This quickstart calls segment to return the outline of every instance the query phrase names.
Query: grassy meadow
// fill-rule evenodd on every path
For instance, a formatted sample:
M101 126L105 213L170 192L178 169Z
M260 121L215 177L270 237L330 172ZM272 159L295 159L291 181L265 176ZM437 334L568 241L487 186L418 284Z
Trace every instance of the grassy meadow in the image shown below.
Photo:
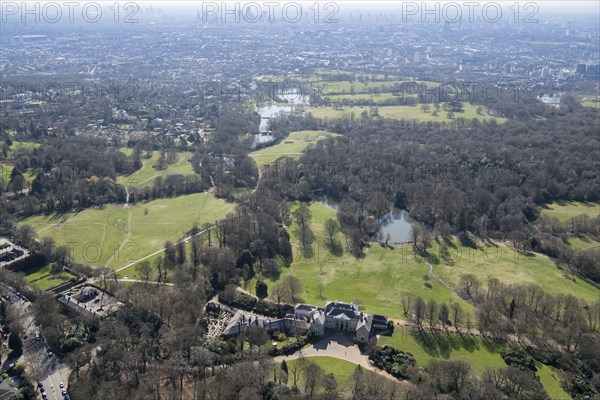
M439 303L460 302L465 310L473 313L473 306L459 298L453 291L434 279L424 280L430 268L424 259L414 256L411 244L397 245L390 249L373 242L366 252L366 256L358 259L346 252L339 256L331 254L326 247L325 220L335 217L335 210L319 203L312 203L310 207L312 214L312 228L315 234L314 254L308 258L303 256L294 233L294 225L289 229L294 249L294 260L289 268L282 268L281 279L287 275L294 275L302 281L304 289L298 301L324 306L327 301L336 300L361 303L366 312L385 315L398 318L404 318L400 303L400 297L405 294L422 297L427 300L432 298ZM432 265L433 271L452 288L457 286L461 276L468 273L475 274L483 283L492 275L504 283L536 284L551 294L573 294L588 301L596 301L600 290L582 279L557 268L550 258L539 254L526 257L503 245L480 245L476 250L461 245L455 240L448 249L455 265L449 266L442 262ZM439 247L436 243L430 250L433 255L439 254ZM265 279L270 288L279 280ZM254 291L255 280L248 284L247 290ZM343 244L345 240L341 233L337 237Z
M306 357L305 360L310 361L320 366L323 370L325 374L333 374L340 389L344 392L349 392L354 384L352 377L357 367L357 365L351 362L331 357L323 356L319 356L315 357ZM300 361L298 360L292 360L290 361L286 361L288 369ZM298 385L299 387L303 387L304 381L302 374L301 374ZM368 374L374 374L376 373L363 368L363 373ZM288 376L288 385L292 385L292 377Z
M378 116L385 118L401 120L399 119L415 120L422 122L448 122L453 120L448 117L448 113L442 109L437 115L433 115L433 106L426 112L421 109L420 105L411 106L405 105L401 106L385 106L377 107ZM368 106L336 107L326 106L311 109L310 111L314 118L323 118L334 119L349 118L353 117L359 119L364 110L370 115L373 107ZM481 120L494 120L499 123L504 122L505 118L491 116L484 111L483 115L479 115L476 111L479 106L467 103L463 103L463 112L454 112L454 119L463 117L468 120L475 118Z
M194 173L191 165L189 161L191 155L189 152L177 153L177 158L176 162L172 164L168 164L166 169L159 171L153 167L159 162L160 152L154 151L149 159L142 157L142 162L143 166L137 171L129 175L119 176L116 183L131 187L143 187L150 186L154 183L154 179L160 176L163 178L170 174L176 173L180 173L185 175ZM124 153L129 155L131 153L131 149L121 149Z
M381 336L378 344L386 344L401 350L411 352L416 359L418 364L423 367L428 365L432 360L440 360L465 361L471 365L471 372L476 375L480 375L487 369L496 369L508 367L500 355L501 350L510 346L509 344L467 335L449 334L438 332L435 336L431 334L421 334L415 329L404 326L397 326L392 336ZM570 398L561 386L559 380L560 372L553 368L536 362L537 371L536 373L545 389L553 400L566 399Z
M59 244L73 246L73 256L76 262L84 263L96 267L106 267L116 269L161 249L167 240L175 241L191 228L195 222L199 225L209 222L213 222L225 216L235 206L207 194L193 194L167 199L161 199L126 207L118 205L108 205L100 209L88 209L78 213L59 215L37 216L26 219L20 224L30 224L37 232L39 237L51 237Z
M335 134L323 131L298 131L291 133L279 143L275 145L260 149L249 154L259 165L274 163L278 158L287 157L297 159L309 145L314 144L319 140L329 137L336 136Z
M583 214L587 214L589 217L594 218L600 214L600 203L587 202L589 203L571 201L561 201L557 202L554 202L542 208L542 214L552 217L557 217L562 223L576 216Z

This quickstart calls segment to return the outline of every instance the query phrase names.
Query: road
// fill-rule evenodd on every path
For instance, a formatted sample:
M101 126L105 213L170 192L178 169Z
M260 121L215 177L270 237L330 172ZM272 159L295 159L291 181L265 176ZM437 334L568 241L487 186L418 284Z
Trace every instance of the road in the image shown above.
M59 360L55 355L51 354L47 351L47 346L43 338L36 340L36 334L39 330L34 321L34 313L32 303L20 296L15 294L12 290L3 285L4 292L10 291L11 295L11 303L18 310L25 332L23 343L23 355L16 361L25 365L27 373L29 373L35 386L37 380L42 383L49 400L63 400L60 387L60 382L64 382L66 387L70 372L70 368ZM41 399L40 391L36 388L39 398Z

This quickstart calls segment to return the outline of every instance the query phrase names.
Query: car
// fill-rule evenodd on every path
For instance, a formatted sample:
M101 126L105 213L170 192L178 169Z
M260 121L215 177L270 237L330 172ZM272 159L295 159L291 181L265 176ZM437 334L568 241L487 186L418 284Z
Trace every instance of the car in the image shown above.
M60 388L64 388L64 383L61 381L59 384Z
M42 393L42 397L43 399L47 399L47 395L45 391L43 392Z
M61 393L63 396L67 395L67 393L66 389L63 388L61 391Z

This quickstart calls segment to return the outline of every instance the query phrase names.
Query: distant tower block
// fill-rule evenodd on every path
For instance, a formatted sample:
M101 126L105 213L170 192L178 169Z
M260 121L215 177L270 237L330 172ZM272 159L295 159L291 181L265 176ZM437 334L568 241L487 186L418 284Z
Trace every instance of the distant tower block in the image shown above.
M421 63L420 62L420 54L419 52L415 52L414 55L413 60L415 64Z

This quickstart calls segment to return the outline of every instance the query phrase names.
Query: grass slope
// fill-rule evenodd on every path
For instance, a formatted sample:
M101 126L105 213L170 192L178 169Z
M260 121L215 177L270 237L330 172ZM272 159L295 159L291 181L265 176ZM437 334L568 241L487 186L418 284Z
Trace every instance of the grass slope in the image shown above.
M200 225L217 220L233 209L233 205L206 194L193 194L174 198L155 200L144 204L140 203L126 208L115 205L108 205L101 209L89 209L73 214L32 217L21 222L32 226L38 231L38 237L51 237L59 244L72 246L74 261L98 267L107 266L114 269L120 267L161 249L167 240L173 241L179 238L196 223Z
M306 357L305 360L313 362L318 365L324 370L324 374L333 374L339 387L342 391L349 391L352 387L354 383L352 376L356 370L357 365L351 362L330 357L324 356L319 356L317 357ZM299 360L286 361L289 370L290 367L299 362ZM304 379L301 374L298 386L302 389L304 385ZM363 373L376 375L375 373L363 368ZM292 385L292 378L291 375L288 379L288 384Z
M501 350L510 345L506 343L499 343L485 339L466 335L448 334L441 332L434 336L430 334L422 335L412 328L403 326L397 326L394 333L391 337L381 336L378 344L386 344L411 353L415 356L418 364L423 367L428 365L432 360L458 360L468 362L471 366L472 373L479 376L487 369L496 369L508 367L500 355ZM551 367L536 362L537 372L541 382L551 399L556 400L570 398L561 386L559 380L559 371Z
M329 300L362 302L366 312L404 318L400 303L400 296L407 293L427 299L434 298L438 303L460 302L468 312L473 312L472 305L464 301L434 278L426 282L423 278L430 269L424 260L415 258L411 244L398 245L391 250L373 242L364 258L358 259L347 253L337 256L330 254L325 245L326 239L324 223L328 218L335 218L335 211L325 205L314 203L310 206L312 213L312 228L316 237L313 256L309 258L303 257L291 226L290 233L294 250L294 260L290 268L283 268L280 279L288 275L294 275L300 279L305 289L298 300L312 304L323 306ZM462 274L473 273L484 283L491 275L506 283L536 284L551 294L566 294L571 293L588 301L596 301L600 292L598 288L578 278L570 276L566 278L548 257L537 254L531 257L525 257L505 246L488 246L473 250L455 242L449 250L454 262L454 266L448 266L443 262L433 266L433 271L452 287L456 287ZM276 284L278 280L266 279L269 288ZM440 249L435 245L429 252L437 255ZM248 285L247 289L254 291L254 281ZM337 237L344 243L343 234Z
M333 133L322 131L299 131L290 133L290 134L278 144L258 150L249 154L259 165L267 164L275 162L278 158L287 157L297 159L308 146L315 143L322 138L337 136Z
M542 214L557 218L562 222L566 221L569 219L582 214L586 214L593 218L600 214L600 203L587 202L589 203L571 201L557 201L559 202L554 202L542 208Z
M414 106L385 106L377 107L378 113L382 118L416 120L420 122L426 122L430 121L435 122L449 122L448 113L442 109L436 117L432 113L433 108L428 112L424 112L419 105ZM356 118L360 118L362 112L366 111L370 114L372 107L363 107L359 106L336 108L327 106L315 108L310 111L315 118L326 118L330 119L349 118L353 116ZM484 112L484 115L479 115L476 111L479 106L467 103L463 103L463 112L454 112L454 119L462 117L468 120L475 118L481 120L494 120L499 123L504 122L504 118L491 116Z
M431 287L427 287L423 277L430 269L425 262L415 260L412 254L412 246L398 246L393 249L384 248L377 244L372 244L364 258L358 259L348 253L338 256L330 254L325 245L326 237L324 226L325 221L336 216L335 210L318 203L313 203L310 207L312 214L312 228L315 234L314 255L309 258L304 257L298 247L298 242L293 232L293 225L290 233L294 250L294 260L290 268L283 268L280 279L288 275L294 275L302 281L304 288L301 298L303 302L324 306L327 300L333 300L362 302L366 312L386 315L400 318L404 317L400 305L401 294L409 294L427 299L433 298L438 302L459 301L467 311L472 312L473 307L456 296L451 291L435 280L428 281ZM277 281L266 279L268 286L272 287ZM254 281L246 289L254 291ZM338 233L338 239L344 242L344 236Z
M461 276L468 273L473 274L484 284L489 277L494 277L506 284L535 284L539 286L545 291L554 295L563 294L572 294L589 302L597 300L600 290L591 284L556 267L552 260L542 254L535 254L531 256L525 256L504 245L481 245L477 250L456 245L456 249L449 249L456 263L451 266L444 264L435 265L433 271L452 287L457 287Z
M131 187L144 187L152 185L156 177L165 177L170 174L176 173L180 173L185 175L194 173L191 164L188 162L191 155L189 152L177 153L177 160L175 163L168 165L166 169L160 171L154 168L158 161L160 156L160 152L154 151L149 159L142 158L142 168L132 174L118 177L117 183ZM127 154L128 152L121 150Z

